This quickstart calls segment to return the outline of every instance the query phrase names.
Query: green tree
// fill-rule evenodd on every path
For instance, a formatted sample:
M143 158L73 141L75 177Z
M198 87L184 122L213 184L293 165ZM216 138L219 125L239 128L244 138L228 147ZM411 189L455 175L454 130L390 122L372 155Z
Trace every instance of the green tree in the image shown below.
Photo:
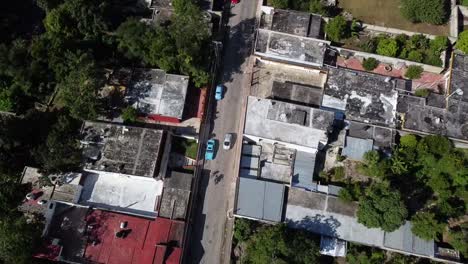
M149 56L150 47L152 42L154 38L154 31L149 25L145 24L134 18L130 18L121 24L115 32L116 34L118 50L124 54L127 57L131 59L146 58Z
M423 58L423 54L419 51L415 50L413 50L409 52L407 58L409 60L417 62L422 62Z
M374 70L379 65L379 61L374 58L370 57L371 58L364 59L362 65L365 70L370 71Z
M332 40L330 41L338 42L344 38L348 35L348 24L347 22L343 16L337 16L329 20L325 27L325 31L327 35L328 39Z
M329 15L328 9L323 5L322 1L318 0L310 0L309 4L309 8L308 11L312 13L321 14L319 15L325 16Z
M0 220L0 262L4 263L27 264L32 262L33 249L39 244L42 226L40 223L28 223L24 216L20 215L16 217L7 219L2 217Z
M137 121L138 116L138 112L134 107L130 106L129 106L125 108L124 108L122 112L122 119L126 122L132 123Z
M18 178L14 177L8 175L0 174L0 182L2 189L0 192L0 214L2 217L6 217L16 213L17 212L17 208L22 202L25 196L29 189L28 186L18 183Z
M408 214L407 210L403 202L400 194L397 190L393 190L385 183L379 183L373 185L367 189L365 196L360 199L359 203L359 207L357 212L358 222L368 227L375 228L379 227L388 232L394 231L403 224Z
M391 38L382 38L378 43L377 48L376 50L377 54L385 56L394 57L397 55L398 51L398 44L396 40Z
M461 32L458 37L455 47L460 50L464 53L467 54L468 52L468 30L464 30L466 31Z
M387 167L379 152L375 150L373 150L365 153L364 155L362 164L360 164L358 168L360 172L368 176L371 176L381 178L385 176L387 171Z
M236 242L242 242L248 240L253 233L255 226L255 222L245 219L239 218L235 220L235 226L233 236Z
M346 260L348 264L380 264L385 262L385 254L380 250L361 246L357 246L351 245L349 251L346 256Z
M402 147L409 148L416 148L418 144L418 138L413 134L409 134L402 136L400 139L400 144Z
M42 171L46 173L66 172L77 169L81 163L81 151L79 147L78 136L79 134L80 122L72 118L65 114L59 116L57 122L52 127L48 135L45 143L37 148L35 157L40 165Z
M446 22L448 18L447 1L439 0L402 0L401 5L401 12L404 17L413 22L422 22L434 24L442 24Z
M421 76L424 70L423 69L421 66L414 65L410 65L407 69L405 73L405 77L409 79L419 79Z
M285 9L289 7L289 0L271 0L270 2L273 7L280 9Z
M457 250L459 250L462 255L467 256L468 256L468 223L464 223L459 226L450 229L449 234L449 243Z
M431 50L439 54L443 51L447 49L450 43L447 37L443 36L438 36L431 40L429 45Z
M436 217L433 213L427 212L419 212L413 216L411 220L412 222L412 230L414 234L423 239L428 240L437 239L438 236L442 234L445 226L437 221Z

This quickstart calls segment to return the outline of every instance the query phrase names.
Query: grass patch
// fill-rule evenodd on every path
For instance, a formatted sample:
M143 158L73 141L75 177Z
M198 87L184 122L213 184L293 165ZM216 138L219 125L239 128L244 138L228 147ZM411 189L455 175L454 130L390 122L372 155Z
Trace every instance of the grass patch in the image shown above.
M173 151L183 155L192 159L196 159L197 157L198 143L194 140L192 140L180 137L174 137L173 140L172 145L172 149Z
M353 14L353 17L366 23L386 27L396 28L410 31L419 32L436 35L441 35L448 36L449 28L448 24L444 25L432 25L424 23L413 23L404 18L401 14L400 11L401 0L343 0L339 2L339 7Z

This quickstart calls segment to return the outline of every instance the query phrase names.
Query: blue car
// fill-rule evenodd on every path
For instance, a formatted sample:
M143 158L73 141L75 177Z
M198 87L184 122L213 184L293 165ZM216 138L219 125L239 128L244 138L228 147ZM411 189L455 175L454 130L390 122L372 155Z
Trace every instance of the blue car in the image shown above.
M214 155L216 142L214 139L210 139L207 141L207 145L205 155L205 160L212 160L214 159Z
M222 99L223 97L224 87L221 85L217 85L216 88L215 95L215 99L218 101Z

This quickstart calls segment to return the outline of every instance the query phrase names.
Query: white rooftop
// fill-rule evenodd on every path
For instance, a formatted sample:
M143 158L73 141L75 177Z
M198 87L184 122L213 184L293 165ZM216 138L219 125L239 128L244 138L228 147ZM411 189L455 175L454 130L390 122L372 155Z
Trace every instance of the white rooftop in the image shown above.
M80 200L81 204L91 205L99 208L148 216L156 216L156 210L157 202L162 193L163 185L163 181L145 177L134 176L116 173L106 172L89 171L86 175L83 184L83 189Z
M267 139L273 142L279 142L287 144L295 149L299 149L310 152L313 152L318 149L320 143L326 144L328 139L327 131L333 123L335 113L327 111L268 99L263 99L255 97L249 96L248 100L246 120L245 122L244 135L251 138Z

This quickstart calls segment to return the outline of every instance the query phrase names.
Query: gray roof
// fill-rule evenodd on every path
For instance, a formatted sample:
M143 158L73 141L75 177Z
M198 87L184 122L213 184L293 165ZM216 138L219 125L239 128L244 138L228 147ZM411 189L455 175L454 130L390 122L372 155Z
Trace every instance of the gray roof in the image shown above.
M165 178L163 191L160 206L159 212L159 216L172 219L185 219L187 211L187 208L191 192L191 186L193 177L192 174L172 171L169 177Z
M288 10L274 9L272 16L271 30L286 33L304 37L320 38L322 21L321 16L299 11Z
M322 106L336 109L344 111L347 119L363 122L393 127L395 124L397 101L398 92L394 88L405 80L398 79L392 79L387 76L341 68L330 68L327 82L324 91Z
M309 66L322 67L323 65L324 57L327 46L329 42L322 40L304 37L262 29L258 29L255 50L256 55L273 60L283 61L295 64Z
M82 130L82 137L83 155L88 161L84 169L99 171L111 172L148 177L154 177L159 170L157 166L163 147L164 130L160 130L128 126L104 123L86 121Z
M348 136L351 137L366 139L372 139L374 142L374 146L381 148L391 148L394 142L396 131L391 128L377 126L370 124L363 123L352 121L347 121L348 125Z
M246 118L244 132L245 136L251 136L273 140L307 148L317 149L320 143L326 144L328 140L327 132L331 130L334 120L334 113L329 111L272 100L253 97L249 96L248 101Z
M132 84L126 95L126 100L132 105L133 105L141 112L148 115L158 115L182 119L183 115L189 80L188 76L169 74L162 70L156 69L135 69L132 80Z
M240 177L239 180L237 202L235 212L236 215L245 217L273 222L281 222L282 218L284 196L285 188L283 184L269 182L248 178Z
M255 157L260 157L261 153L261 146L259 145L244 144L242 147L242 155L254 156Z
M425 132L426 133L436 134L463 140L468 140L468 102L463 101L459 95L457 100L454 95L448 99L447 108L441 108L432 106L423 98L405 95L400 95L398 98L398 112L403 113L405 116L403 127L405 129Z
M435 248L434 240L424 240L418 237L411 232L412 224L408 221L398 229L392 232L386 232L384 238L384 246L393 249L399 250L410 253L426 256L433 257Z
M292 186L298 188L302 188L306 190L313 190L313 178L315 167L316 157L316 153L308 153L297 150L294 163L294 171L292 179Z
M453 58L452 69L450 81L450 88L449 92L451 93L459 89L464 91L463 95L453 94L450 99L465 101L464 102L468 103L468 87L466 84L468 81L468 56L458 53L454 53Z
M347 136L345 140L345 144L344 146L341 154L353 160L362 161L366 152L373 150L373 140L371 139L364 139Z
M241 155L241 168L252 169L258 169L260 164L259 158L257 157L247 156L243 155L242 157Z
M300 103L306 105L314 106L318 106L321 104L322 94L322 89L319 87L288 82L282 82L274 81L272 88L271 96L273 99L282 100L289 102Z

